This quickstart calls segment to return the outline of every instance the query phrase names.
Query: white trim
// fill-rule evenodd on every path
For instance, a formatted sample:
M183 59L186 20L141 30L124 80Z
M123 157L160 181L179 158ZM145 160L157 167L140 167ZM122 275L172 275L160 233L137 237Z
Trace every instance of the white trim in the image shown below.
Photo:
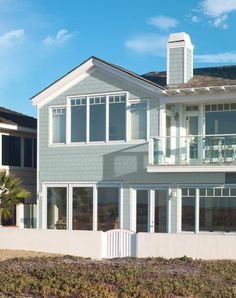
M199 233L199 224L200 208L200 201L199 192L199 188L196 188L195 193L195 233Z
M118 190L118 209L119 213L118 211L119 223L119 227L120 229L124 229L124 201L123 203L124 199L124 191L123 187L119 187Z
M148 191L148 232L153 233L154 233L155 229L155 190L151 189L149 190Z
M182 166L176 165L148 165L147 168L147 172L150 173L177 173L181 172L190 173L201 173L206 172L210 173L227 172L236 172L236 165L221 165L218 164L214 165L210 165L212 166L204 165L195 166L191 165Z
M96 59L92 57L82 65L73 70L63 77L32 98L32 102L34 106L41 107L55 98L64 92L80 82L90 75L97 69L101 70L109 75L125 80L126 82L145 90L153 94L161 94L161 88L153 84L143 80L137 76L137 77L132 76L132 75L103 62Z

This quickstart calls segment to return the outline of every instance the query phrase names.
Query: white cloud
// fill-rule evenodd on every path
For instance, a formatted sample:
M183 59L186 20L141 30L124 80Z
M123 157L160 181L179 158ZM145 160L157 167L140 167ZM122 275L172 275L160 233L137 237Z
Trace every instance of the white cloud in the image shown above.
M176 28L174 27L178 26L179 22L178 20L167 16L159 15L160 16L152 17L148 18L147 20L147 24L154 26L162 30L167 30L171 28Z
M48 36L48 37L43 40L43 43L47 45L60 45L67 42L77 35L78 33L77 31L71 32L65 29L62 29L58 31L55 37Z
M145 34L147 35L142 35L132 39L126 41L125 45L127 48L132 50L140 54L150 54L156 56L164 56L168 37L167 36L163 36L156 34Z
M191 17L192 22L195 23L199 23L200 21L199 17L195 15Z
M194 58L196 62L209 63L217 63L221 62L228 63L229 61L229 63L233 62L232 63L236 62L236 51L232 52L227 52L215 54L197 55L196 54Z
M16 44L20 42L22 42L23 39L25 34L23 29L16 29L18 30L13 30L6 33L0 36L0 45L6 47L14 46Z
M236 0L204 0L200 2L200 6L203 13L208 16L212 17L216 17L220 16L224 14L227 14L236 10Z
M200 8L202 13L206 16L211 18L212 20L210 23L214 26L218 28L220 28L220 27L227 30L228 26L225 22L227 20L229 12L230 13L236 11L236 0L202 0L200 3Z

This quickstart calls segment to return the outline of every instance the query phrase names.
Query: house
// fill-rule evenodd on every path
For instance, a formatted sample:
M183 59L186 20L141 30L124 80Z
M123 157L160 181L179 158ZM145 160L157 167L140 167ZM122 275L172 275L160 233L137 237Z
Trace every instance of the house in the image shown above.
M32 228L36 226L36 151L36 143L37 121L36 119L8 109L0 107L0 170L6 170L22 180L22 186L26 189L31 192L31 197L27 199L26 198L22 204L17 205L15 210L13 210L13 214L11 218L7 220L2 219L2 226L15 226L28 228Z
M193 69L193 47L190 37L185 33L174 33L169 36L167 47L167 72L152 72L142 75L138 75L123 68L95 57L90 58L34 96L31 101L38 111L38 180L37 184L38 228L43 229L52 229L106 231L119 228L139 232L178 234L209 234L214 235L236 233L236 66L229 66Z

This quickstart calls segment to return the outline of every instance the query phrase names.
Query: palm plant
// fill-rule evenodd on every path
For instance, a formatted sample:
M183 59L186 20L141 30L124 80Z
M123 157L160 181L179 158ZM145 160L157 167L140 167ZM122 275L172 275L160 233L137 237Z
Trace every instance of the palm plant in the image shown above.
M8 173L5 171L0 171L0 226L1 224L1 218L6 219L11 218L14 207L24 199L29 197L32 194L26 190L22 187L22 183L20 179L16 177L12 174Z

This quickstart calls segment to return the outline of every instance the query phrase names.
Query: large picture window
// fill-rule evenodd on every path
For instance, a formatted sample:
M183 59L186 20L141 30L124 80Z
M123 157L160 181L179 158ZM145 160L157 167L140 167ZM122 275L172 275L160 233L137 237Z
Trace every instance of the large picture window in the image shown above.
M212 232L236 232L236 188L225 187L209 187L207 188L197 188L198 191L192 188L182 188L182 231L189 231ZM197 217L195 220L195 216Z
M65 187L48 187L47 190L47 228L50 229L67 229L67 188Z
M76 230L92 230L93 228L93 188L91 187L73 187L73 229Z
M119 198L119 189L115 187L99 187L98 190L97 194L98 206L98 230L107 231L107 230L119 228L119 219L118 208L119 202L118 204Z

